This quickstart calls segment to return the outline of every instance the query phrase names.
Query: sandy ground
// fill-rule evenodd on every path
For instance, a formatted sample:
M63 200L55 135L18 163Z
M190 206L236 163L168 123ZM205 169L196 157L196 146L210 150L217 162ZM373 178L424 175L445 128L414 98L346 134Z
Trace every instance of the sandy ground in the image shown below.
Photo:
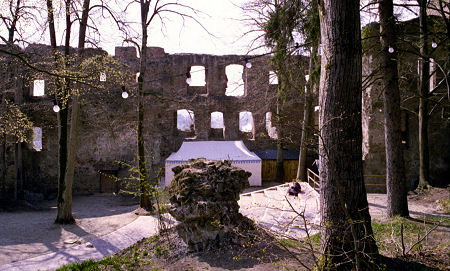
M9 263L45 254L92 240L97 236L102 236L112 232L134 221L137 217L133 212L137 207L136 201L125 197L108 194L98 194L90 196L74 197L73 202L73 214L77 223L74 225L57 225L53 223L56 216L56 200L41 203L42 211L17 212L0 212L0 220L1 224L0 235L0 266Z

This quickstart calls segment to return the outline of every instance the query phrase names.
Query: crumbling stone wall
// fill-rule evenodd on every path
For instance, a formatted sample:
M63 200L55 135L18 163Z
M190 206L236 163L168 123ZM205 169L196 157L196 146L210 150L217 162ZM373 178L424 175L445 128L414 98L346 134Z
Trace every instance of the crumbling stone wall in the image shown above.
M379 37L379 26L377 22L365 27L363 34L368 38L363 41L364 54L363 59L363 80L365 84L363 88L363 158L365 175L385 175L385 152L383 91L382 82L377 71L382 68L378 56L381 47ZM400 124L402 132L407 188L411 190L417 186L419 177L419 171L418 118L417 114L418 108L417 71L417 57L412 57L409 52L410 48L408 42L396 44L398 52L399 84L401 94L402 120ZM429 125L430 167L430 176L433 185L443 185L448 184L448 177L450 173L450 142L449 138L450 130L450 108L448 103L430 103L429 111L432 106L436 106L430 116ZM413 43L417 42L418 35L411 33L418 33L418 18L407 22L400 23L398 28L399 36L405 37ZM438 50L434 50L431 57L439 61L448 58L448 51L442 46ZM385 183L385 178L366 177L366 183ZM383 192L384 189L369 188L368 192ZM436 73L437 81L443 78L439 69ZM446 87L442 86L437 92L446 92ZM430 20L431 25L434 20Z
M224 68L230 64L245 65L246 56L234 55L223 56L199 54L166 54L163 48L149 47L148 74L143 78L146 84L144 103L145 107L144 126L145 147L147 151L149 166L155 171L164 167L164 160L173 152L177 151L184 140L242 140L251 151L263 149L276 149L276 142L267 134L265 112L275 112L276 85L269 84L269 73L272 69L268 63L268 57L249 58L253 65L251 69L244 68L243 76L245 95L240 97L226 96L225 91L228 81ZM137 114L137 85L135 76L138 71L139 61L135 47L116 47L115 57L131 75L125 86L131 96L125 100L121 98L121 86L109 81L105 82L106 91L92 90L81 97L81 116L80 141L75 172L74 194L100 192L100 170L116 172L119 177L128 175L127 168L115 162L120 161L135 165ZM34 123L43 130L43 149L39 152L32 149L30 145L23 143L23 188L51 197L56 194L58 144L56 115L52 110L52 95L54 87L49 76L37 73L19 64L14 69L14 84L1 85L5 99L17 101ZM385 174L382 86L379 80L365 81L363 97L364 169L365 174ZM448 139L450 110L447 103L441 103L435 109L430 120L430 159L432 179L446 183L450 172L450 143ZM285 149L297 150L300 138L303 106L300 98L304 85L294 89L290 89L282 117L288 124L283 132L286 136ZM405 157L408 184L411 189L418 180L417 116L408 111L404 125L406 138ZM399 60L401 75L405 79L400 81L402 91L411 97L402 106L412 109L417 108L416 88L417 84L415 72L417 60L406 55L400 55ZM379 46L379 38L365 39L364 72L366 78L379 68L377 53ZM25 49L26 56L34 63L52 62L52 49L46 45L34 44ZM186 74L194 64L206 67L205 77L206 87L191 87L186 82ZM194 129L188 132L178 130L176 111L182 109L193 110L195 120ZM242 110L251 112L254 120L254 130L250 133L239 132L239 114ZM7 182L12 186L14 177L14 146L10 144L8 148ZM225 129L210 129L211 112L223 112ZM44 97L31 96L34 79L44 79L46 87ZM107 54L99 49L86 49L86 55ZM449 53L445 51L435 51L436 57L445 57ZM365 32L368 37L378 37L376 33ZM1 79L6 82L6 72L2 70ZM300 56L303 62L306 71L308 61ZM378 31L379 27L375 25L371 30ZM378 180L365 180L372 183Z
M259 57L250 60L253 64L251 69L244 68L243 76L245 95L240 97L226 96L225 91L228 79L225 73L225 67L230 64L245 65L245 56L233 55L222 56L195 54L166 54L163 48L150 47L148 51L148 74L143 78L145 82L144 134L149 166L155 171L164 167L164 161L173 152L177 151L184 140L243 140L250 150L277 148L275 140L267 136L265 112L274 112L277 85L269 85L269 74L270 68L267 57ZM125 65L131 77L125 86L131 97L125 100L121 98L121 86L105 82L106 91L93 90L82 95L79 147L75 172L74 194L100 192L100 171L117 172L119 177L128 175L127 169L116 161L135 164L137 115L137 85L135 76L138 71L139 61L134 47L116 47L115 58ZM27 76L23 78L23 86L20 91L11 91L22 98L24 111L31 116L35 126L42 127L43 133L43 149L39 153L28 146L24 146L24 183L27 189L51 197L56 194L58 144L57 139L56 115L52 110L54 87L50 77L26 69ZM293 125L285 127L287 139L284 146L288 149L297 149L299 142L291 139L300 139L301 118L303 110L302 104L295 99L291 99L286 102L284 117ZM45 45L34 44L25 49L32 62L41 63L47 61L51 63L52 49ZM194 111L195 129L190 132L178 131L176 111L181 109L188 109ZM193 65L205 66L206 87L191 87L186 82L186 74ZM250 133L239 132L239 114L242 110L252 112L254 123L254 130ZM211 129L211 112L223 112L225 129ZM45 79L45 95L41 97L31 96L34 79ZM89 49L86 55L105 54L103 50ZM289 97L297 97L303 86L298 86ZM305 71L308 64L305 59Z

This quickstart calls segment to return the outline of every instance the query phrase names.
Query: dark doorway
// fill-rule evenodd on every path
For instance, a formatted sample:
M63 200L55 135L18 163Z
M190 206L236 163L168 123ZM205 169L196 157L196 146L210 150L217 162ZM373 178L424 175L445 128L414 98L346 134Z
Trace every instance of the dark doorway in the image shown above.
M100 192L103 193L116 193L118 192L117 171L113 170L101 170L100 173Z

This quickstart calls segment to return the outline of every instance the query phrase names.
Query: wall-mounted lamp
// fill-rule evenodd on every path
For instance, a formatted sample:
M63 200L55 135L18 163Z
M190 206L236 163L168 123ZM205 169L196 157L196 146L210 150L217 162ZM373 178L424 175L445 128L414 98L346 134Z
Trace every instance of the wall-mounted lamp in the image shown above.
M192 82L191 76L190 72L187 72L186 75L186 83L190 85Z
M433 38L432 40L432 45L431 43L432 48L437 48L437 44L435 40Z
M121 94L123 99L127 99L129 96L129 95L126 90L124 85L123 87L122 85L122 94Z
M246 57L245 60L245 64L246 68L250 69L252 67L252 63L250 62L249 61Z
M53 101L53 105L54 103L53 107L53 111L56 113L58 113L60 110L60 108L57 103L56 99L54 100Z

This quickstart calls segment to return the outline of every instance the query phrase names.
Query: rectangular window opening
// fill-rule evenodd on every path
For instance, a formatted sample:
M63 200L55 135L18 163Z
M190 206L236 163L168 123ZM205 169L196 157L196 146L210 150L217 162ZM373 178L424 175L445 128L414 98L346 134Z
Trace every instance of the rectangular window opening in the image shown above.
M34 127L33 130L33 134L32 147L35 151L39 151L38 152L42 150L42 128L40 127Z
M233 96L237 97L244 96L245 94L245 89L243 77L244 66L242 65L236 64L232 64L225 67L225 71L227 79L227 86L225 94L227 96Z
M34 80L33 85L33 91L32 96L38 97L39 96L44 96L45 92L45 81L43 80Z

